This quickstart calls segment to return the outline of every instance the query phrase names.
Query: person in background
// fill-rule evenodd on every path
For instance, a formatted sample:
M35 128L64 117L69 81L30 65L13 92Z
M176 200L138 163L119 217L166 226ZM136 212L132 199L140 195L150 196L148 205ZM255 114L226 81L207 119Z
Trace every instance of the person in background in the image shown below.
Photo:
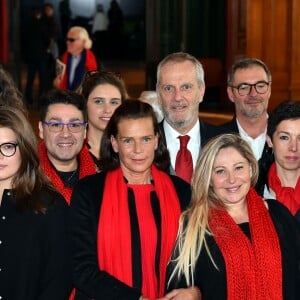
M123 81L116 73L110 72L99 72L88 72L85 77L78 91L83 95L86 101L88 122L86 144L98 170L100 172L100 146L103 133L112 115L117 107L128 97L125 85Z
M16 85L12 77L9 72L5 70L1 65L0 68L0 107L5 106L14 107L22 111L26 114L28 113L23 101L22 96L22 94Z
M275 160L270 167L269 171L265 174L264 197L276 199L287 207L294 216L300 209L300 181L299 177L300 173L300 102L296 101L284 101L277 106L269 115L268 121L267 138L268 145L272 148Z
M41 167L45 173L50 179L55 188L63 195L68 204L70 203L71 195L74 186L79 179L96 172L96 168L87 148L83 146L86 135L86 108L83 96L71 91L63 90L52 90L42 97L40 112L40 120L38 125L39 129L39 135L42 140L39 144L39 154Z
M157 70L157 79L156 90L161 107L164 115L164 120L159 126L165 138L167 147L170 153L171 163L170 173L181 177L190 183L192 174L202 147L212 136L216 135L216 127L199 119L199 105L203 100L205 90L204 71L200 62L194 57L187 53L180 52L170 54L163 59L159 64ZM188 149L182 164L178 158L183 149Z
M49 46L50 41L48 36L46 30L44 23L42 20L42 10L38 7L32 7L32 15L29 22L26 34L26 40L24 45L25 53L25 61L27 65L27 76L26 80L25 93L26 103L29 108L33 107L34 101L34 95L33 88L34 80L37 73L39 78L38 96L40 96L48 90L48 83L49 79L47 70L48 54L47 50Z
M163 118L164 118L162 110L159 102L158 101L158 97L156 91L143 91L140 95L139 99L144 102L149 103L153 108L155 112L157 119L159 123L162 122Z
M108 54L113 58L120 58L123 54L124 41L123 37L124 17L123 12L117 0L111 0L110 5L110 7L108 11L108 18L109 22L108 27L108 43L107 43L109 51Z
M52 4L47 2L43 4L43 10L42 21L44 24L47 36L48 36L49 41L48 50L47 48L48 54L48 67L47 67L49 75L48 78L48 83L47 90L49 90L53 88L53 79L55 78L56 74L56 60L59 56L59 52L57 43L58 35L58 25L54 15L54 8Z
M0 174L0 184L1 204L0 208L1 220L0 232L1 250L0 260L1 270L0 293L2 299L22 300L27 299L41 299L50 300L55 299L66 300L71 289L71 264L68 245L67 231L68 217L68 207L63 198L54 188L48 179L39 168L39 161L37 153L37 141L36 136L27 118L22 111L12 107L0 106L0 159L1 163Z
M235 115L232 120L219 126L218 130L220 134L225 133L239 133L243 139L248 142L256 158L259 162L260 169L257 187L262 185L263 178L260 176L267 172L272 156L272 150L266 142L268 114L268 106L271 95L271 88L272 78L270 70L264 62L256 58L242 58L233 63L228 73L227 82L227 93L230 100L234 103L235 111ZM260 194L264 191L259 191Z
M103 6L102 4L98 4L97 7L93 22L92 29L93 38L94 42L94 52L97 56L99 58L103 58L103 55L107 53L107 35L108 23L108 19L104 11Z
M174 253L169 265L168 276L168 288L171 292L165 296L169 299L185 299L177 297L177 293L186 287L196 286L200 289L203 299L233 300L248 299L270 299L275 300L300 299L300 233L298 224L286 207L277 201L262 198L256 193L254 186L258 176L258 164L248 143L237 134L224 134L211 139L202 150L196 167L192 185L192 198L190 206L181 216L179 233Z
M163 296L164 292L166 265L172 251L176 237L180 212L189 204L190 194L190 186L179 178L169 175L162 171L169 163L169 154L160 137L158 124L153 109L149 104L134 99L123 102L115 111L105 129L101 145L101 166L102 172L80 180L74 189L71 202L71 244L73 251L73 279L77 291L75 299L126 299L137 300L156 299Z
M79 86L84 77L84 74L88 71L92 71L97 70L98 67L97 60L93 52L90 50L92 46L92 41L90 38L86 29L82 27L78 26L74 26L69 29L66 40L67 46L67 51L63 55L61 61L65 66L64 70L62 74L58 74L54 80L54 86L57 88L72 90L76 90Z

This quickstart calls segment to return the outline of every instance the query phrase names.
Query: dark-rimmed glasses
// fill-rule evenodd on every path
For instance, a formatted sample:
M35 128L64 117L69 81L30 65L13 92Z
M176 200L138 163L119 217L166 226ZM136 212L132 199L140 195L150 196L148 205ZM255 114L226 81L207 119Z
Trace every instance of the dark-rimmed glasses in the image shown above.
M66 38L66 42L71 42L71 43L79 39L80 38Z
M261 81L258 82L253 84L246 83L242 83L237 86L231 86L231 88L237 89L239 95L241 96L245 96L250 94L253 87L257 93L260 94L265 94L268 90L269 86L271 82Z
M13 156L16 152L16 148L18 145L18 143L14 143L8 142L9 143L4 143L0 144L0 152L3 156L8 157L9 157Z
M65 125L71 133L79 133L82 129L86 127L86 122L70 122L66 123L62 122L47 122L45 121L42 123L48 127L50 132L57 133L62 131L64 127Z

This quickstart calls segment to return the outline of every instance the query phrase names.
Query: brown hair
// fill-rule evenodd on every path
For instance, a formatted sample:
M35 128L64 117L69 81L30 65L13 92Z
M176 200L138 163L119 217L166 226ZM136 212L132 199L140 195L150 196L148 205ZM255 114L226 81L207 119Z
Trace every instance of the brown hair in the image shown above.
M40 168L39 160L37 150L37 138L28 120L22 111L11 107L0 107L0 127L4 128L8 128L12 130L16 136L16 140L20 152L21 162L19 169L12 182L13 198L16 203L18 208L23 211L30 210L41 212L45 212L47 208L47 205L42 203L39 195L42 189L45 188L54 192L51 184Z

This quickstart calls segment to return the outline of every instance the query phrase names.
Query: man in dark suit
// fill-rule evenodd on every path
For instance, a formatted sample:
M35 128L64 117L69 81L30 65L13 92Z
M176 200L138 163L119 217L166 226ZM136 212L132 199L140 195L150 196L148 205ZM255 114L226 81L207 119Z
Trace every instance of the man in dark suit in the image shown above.
M202 65L196 58L187 53L179 52L170 54L159 63L157 71L157 80L156 89L159 101L161 105L164 116L164 120L160 123L162 134L165 138L167 147L169 151L171 160L171 173L175 173L176 157L180 147L179 137L189 135L187 147L192 156L193 166L194 168L202 145L210 138L217 134L216 127L199 119L199 105L203 100L203 96L205 91L204 72Z
M268 107L268 103L271 95L271 83L272 77L270 71L264 62L255 58L242 58L234 63L229 71L227 81L227 93L230 100L234 103L235 109L235 115L233 119L219 127L219 133L223 133L238 132L250 145L252 150L260 165L260 175L266 174L270 163L273 159L272 152L266 142L266 136L268 115L267 111Z

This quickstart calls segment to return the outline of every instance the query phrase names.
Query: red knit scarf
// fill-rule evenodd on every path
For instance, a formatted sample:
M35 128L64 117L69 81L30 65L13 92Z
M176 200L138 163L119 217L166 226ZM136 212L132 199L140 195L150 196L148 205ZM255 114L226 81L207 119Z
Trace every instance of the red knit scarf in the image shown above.
M300 182L299 177L295 188L291 187L283 187L279 178L277 174L276 164L274 162L269 169L268 178L269 187L274 191L276 195L276 199L287 207L294 216L300 208Z
M234 300L246 299L249 300L278 300L282 300L282 274L281 251L278 237L274 225L262 198L251 188L246 199L247 203L251 236L251 242L248 238L230 216L224 208L216 209L212 209L209 220L209 224L217 244L221 251L225 261L227 284L227 299Z
M44 141L39 142L39 156L42 169L45 173L50 179L55 188L60 192L67 202L70 205L71 195L74 188L66 187L54 168L53 168L47 154L47 150ZM95 165L89 153L88 149L85 144L80 152L78 156L79 160L79 179L80 179L88 175L95 174L96 170Z
M106 271L113 276L128 285L132 287L132 261L130 220L128 206L128 189L123 177L121 168L108 172L105 182L105 186L101 208L98 230L98 254L99 268ZM161 243L160 270L160 281L157 285L157 278L152 278L152 280L142 280L142 294L146 297L153 299L163 296L164 292L166 271L167 263L170 257L176 238L178 227L178 222L181 210L177 194L173 184L168 175L152 166L152 177L154 181L154 188L159 200L161 215L161 234L162 238ZM144 270L142 270L143 278L145 278ZM143 294L148 290L150 294ZM159 290L155 289L159 285ZM149 228L149 231L153 229Z

